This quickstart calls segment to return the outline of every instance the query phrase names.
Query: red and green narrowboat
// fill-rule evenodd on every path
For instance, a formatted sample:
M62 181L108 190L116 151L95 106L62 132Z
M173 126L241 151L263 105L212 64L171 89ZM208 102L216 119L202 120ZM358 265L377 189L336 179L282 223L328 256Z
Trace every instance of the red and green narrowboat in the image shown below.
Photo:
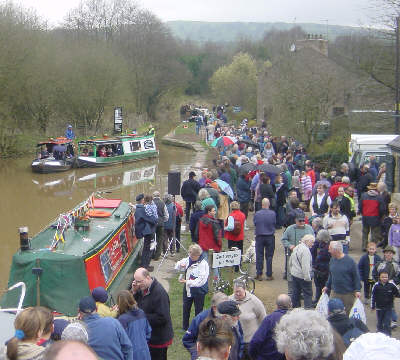
M105 287L110 294L114 295L121 289L127 287L131 278L129 274L134 270L136 260L141 249L142 243L136 240L134 228L134 211L132 206L126 202L115 199L97 199L92 196L72 210L59 216L56 221L51 224L31 239L27 235L27 228L20 228L21 248L13 257L9 280L10 286L18 282L24 282L26 286L26 293L22 307L42 305L56 312L71 316L76 316L79 299L90 294L91 289L100 286ZM6 293L1 300L1 307L15 307L21 292L17 289Z

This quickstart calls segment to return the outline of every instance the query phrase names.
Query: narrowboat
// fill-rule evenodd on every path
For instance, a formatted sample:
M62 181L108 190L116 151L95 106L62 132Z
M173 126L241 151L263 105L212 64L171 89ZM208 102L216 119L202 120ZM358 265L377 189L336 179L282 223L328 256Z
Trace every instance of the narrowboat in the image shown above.
M110 138L80 141L78 145L77 167L102 167L156 157L159 155L156 145L154 135L144 136L138 136L131 134L132 135L121 136Z
M51 139L37 144L36 158L32 161L31 166L33 172L42 173L50 173L67 171L73 167L76 159L73 140L68 139L64 137L59 137L61 138Z
M58 216L57 220L29 240L27 228L20 228L20 249L13 257L9 278L9 286L22 281L26 284L26 291L22 307L42 305L53 311L70 316L76 316L79 299L90 294L92 289L99 286L106 288L111 295L115 295L120 290L129 286L130 274L135 268L135 262L143 244L136 239L134 228L134 211L132 205L117 199L95 198L93 195L72 210ZM0 303L2 308L16 307L20 293L19 289L7 292L2 298Z

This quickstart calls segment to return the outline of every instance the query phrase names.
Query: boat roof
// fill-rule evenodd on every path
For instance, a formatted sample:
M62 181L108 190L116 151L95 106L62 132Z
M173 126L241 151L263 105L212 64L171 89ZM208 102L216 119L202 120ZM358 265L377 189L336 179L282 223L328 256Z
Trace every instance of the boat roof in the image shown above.
M47 144L55 144L53 145L62 144L66 144L73 143L73 140L65 138L66 137L60 137L62 138L58 138L54 139L52 138L46 141L40 142L36 145L39 146Z
M130 212L130 208L127 202L121 202L118 207L114 208L105 207L101 208L96 207L96 210L101 210L111 212L112 216L105 218L91 218L88 231L77 231L72 226L65 230L64 235L65 243L59 242L57 248L53 253L85 257L90 256L100 250L112 235L119 229L126 219ZM56 222L55 222L31 239L31 245L32 249L27 252L48 251L54 237L56 230Z
M140 140L148 138L154 138L154 135L143 136L129 135L124 135L122 136L117 136L113 138L93 139L83 140L78 142L79 145L99 145L114 144L121 143L124 141Z

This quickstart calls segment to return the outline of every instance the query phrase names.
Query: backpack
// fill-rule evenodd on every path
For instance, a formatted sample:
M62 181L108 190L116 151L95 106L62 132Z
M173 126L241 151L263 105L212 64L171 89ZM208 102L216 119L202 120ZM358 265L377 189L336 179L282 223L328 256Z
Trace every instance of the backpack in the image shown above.
M355 320L350 319L351 321L351 328L345 332L342 336L342 338L346 347L349 347L350 344L361 335L365 333L359 329L356 325L354 321Z
M234 227L232 231L230 232L234 235L238 235L240 234L242 229L242 225L240 221L235 219L234 222Z

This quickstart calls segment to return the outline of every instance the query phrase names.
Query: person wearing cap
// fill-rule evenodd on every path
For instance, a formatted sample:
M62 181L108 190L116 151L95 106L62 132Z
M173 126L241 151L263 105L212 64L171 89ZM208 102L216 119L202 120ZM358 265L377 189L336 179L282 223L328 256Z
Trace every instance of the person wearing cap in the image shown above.
M289 297L291 293L291 277L288 271L288 267L287 267L292 250L299 244L304 235L310 234L314 236L314 231L311 225L305 224L305 213L301 210L296 211L295 224L288 226L284 232L282 236L281 241L285 249L285 258L286 256L284 279L288 279Z
M183 183L181 189L181 195L186 204L185 215L186 219L186 223L188 224L190 219L190 212L192 208L194 211L194 206L197 196L197 195L201 187L199 183L195 180L196 174L195 172L191 171L189 173L189 178L185 181Z
M153 191L153 200L157 208L157 212L158 218L157 222L156 231L155 230L157 245L153 257L155 261L159 260L161 254L162 248L165 253L164 240L165 240L164 235L165 223L169 221L169 212L165 203L160 197L160 191Z
M191 360L197 360L197 349L196 344L199 332L199 327L203 320L207 318L216 318L217 314L217 306L221 303L225 301L229 300L228 296L221 292L216 292L211 299L211 308L204 310L196 316L193 319L189 327L185 333L182 339L183 346L188 350L191 355Z
M353 317L349 318L346 313L344 305L341 299L337 298L331 298L328 303L328 317L327 319L332 327L343 337L346 333L354 328L359 329L359 335L369 332L368 327L359 319Z
M386 271L388 274L389 280L396 284L400 284L400 267L398 263L393 259L395 252L394 247L388 246L383 250L384 256L383 260L376 263L372 272L372 276L376 283L379 279L379 273L382 271ZM394 308L392 311L392 320L391 327L393 328L397 327L397 314Z
M359 201L359 212L362 216L362 250L365 251L367 246L369 233L371 233L371 241L378 243L381 239L381 218L384 216L385 206L382 200L379 196L376 183L370 183L368 186L368 191L362 194Z
M66 131L65 132L65 137L70 140L71 140L75 139L75 135L73 130L72 125L69 124L67 127Z
M131 342L128 336L119 321L111 317L101 317L97 314L96 303L92 296L88 296L80 299L78 310L79 311L78 318L86 324L89 336L88 345L96 352L97 356L103 359L124 360L131 360L133 356L133 350Z
M131 290L139 308L143 310L152 329L149 345L150 354L152 359L162 360L167 359L167 354L168 348L172 343L174 334L170 312L170 302L169 295L159 281L155 278L150 276L150 273L144 268L138 268L135 272Z
M238 303L232 300L228 300L221 303L217 306L218 316L229 323L232 329L234 335L235 341L230 351L229 360L238 360L242 358L244 347L244 340L242 327L239 320L239 316L241 313Z
M285 355L278 352L276 346L276 342L274 338L274 333L275 327L280 320L282 316L286 314L290 310L292 306L290 297L285 294L280 294L276 300L277 309L269 315L264 318L260 326L251 339L249 346L249 354L253 360L262 360L266 359L273 360L285 360Z
M349 314L356 298L360 298L361 294L360 293L361 285L357 265L351 257L343 253L343 244L339 241L331 241L329 245L329 252L331 255L331 259L329 265L329 276L326 284L322 291L325 293L331 291L330 297L334 298L338 298L342 300L347 314Z
M151 256L150 245L153 238L154 230L157 223L158 218L154 215L155 216L150 216L146 213L144 203L144 194L139 194L136 198L137 205L135 211L135 234L138 240L144 238L143 248L142 253L141 262L141 266L146 268L150 271L154 271L154 267L150 266Z
M304 308L308 309L312 308L312 297L313 293L312 288L312 256L310 250L313 246L315 241L314 235L308 234L302 238L300 243L294 248L289 259L289 269L292 279L292 288L291 299L294 308L302 306L301 305L300 295L303 294L304 302Z
M110 308L106 303L108 299L108 294L105 288L103 287L97 287L93 289L91 294L93 298L96 302L97 312L101 317L105 317L107 316L116 318L117 314L117 311L110 309Z

